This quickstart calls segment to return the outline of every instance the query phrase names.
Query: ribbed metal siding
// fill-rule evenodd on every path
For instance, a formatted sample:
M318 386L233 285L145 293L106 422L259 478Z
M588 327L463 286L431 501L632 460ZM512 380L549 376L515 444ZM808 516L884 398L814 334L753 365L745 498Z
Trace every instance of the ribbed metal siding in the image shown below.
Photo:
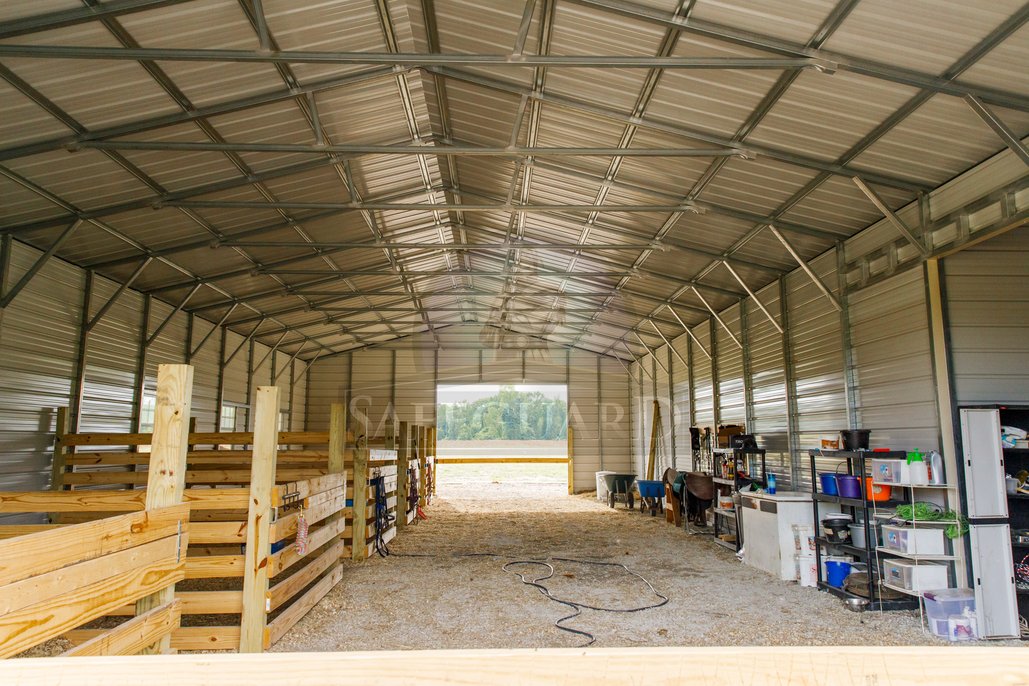
M217 403L218 389L219 346L220 342L219 334L215 332L207 341L202 349L191 359L190 364L194 366L194 380L192 400L191 416L197 418L197 431L213 431L217 430L220 413ZM192 339L190 343L190 350L194 350L207 333L214 327L214 323L194 317L192 329Z
M811 477L805 450L819 445L820 436L847 428L848 420L843 365L843 343L840 315L803 272L792 272L786 279L792 359L796 377L798 446L802 452L800 465L801 487L809 487ZM828 253L810 262L810 266L828 288L836 295L836 282L835 253Z
M49 483L54 423L57 408L68 405L71 396L77 356L84 275L82 271L58 260L51 260L8 307L0 312L0 490L30 490L46 488ZM40 252L14 242L8 286L21 275L39 258ZM32 518L3 518L4 523L27 521Z
M755 434L759 445L765 449L768 470L776 474L785 487L791 487L791 457L788 438L788 420L786 375L783 360L783 337L766 317L749 299L747 305L748 338L751 370L751 386L753 423L748 429ZM779 293L777 283L756 293L761 302L781 326Z
M694 354L692 360L694 367L694 398L696 422L698 427L708 427L715 428L712 363L704 353L698 350ZM712 348L710 341L710 327L707 321L693 328L694 335L703 347L709 352Z
M307 368L307 363L297 359L295 367L295 382L293 388L293 404L291 420L291 430L303 430L306 425L306 405L307 395L306 388L307 376L306 372Z
M950 337L955 400L962 404L985 403L1029 403L1029 228L1022 227L949 257L943 261Z
M932 372L929 327L922 269L912 269L881 283L855 293L849 297L849 310L859 426L872 431L871 438L873 447L939 449L939 425L934 382Z
M146 388L152 393L156 387L156 382L158 366L162 364L181 364L185 362L185 354L187 323L187 315L179 312L172 319L157 338L153 342L147 352L146 369ZM152 303L148 336L153 334L161 324L166 320L173 310L173 306L155 299Z
M568 397L569 423L573 430L574 485L578 489L586 490L595 486L595 472L600 470L599 450L597 377L596 356L578 351L572 351L569 360L569 380Z
M657 390L657 398L661 414L661 430L659 438L659 446L658 459L655 465L655 474L659 475L664 468L672 466L674 459L672 444L673 419L669 402L671 378L660 366L656 366ZM655 351L659 362L669 369L668 360L668 346L662 346ZM652 407L648 407L647 412L652 413Z
M225 367L224 373L224 402L247 406L249 402L246 391L247 383L247 372L249 352L249 344L243 344L244 336L230 331L226 334L225 359L232 355L242 343L243 347ZM216 342L212 341L209 345L218 346Z
M311 366L307 384L307 426L310 431L328 431L330 416L330 404L335 403L345 403L349 401L349 387L348 368L351 355L347 353L318 360Z
M102 432L133 432L136 365L139 353L142 323L142 298L137 292L123 294L89 334L85 368L85 382L79 430L83 431ZM95 278L93 283L92 314L108 301L117 290L117 284L104 278Z
M393 376L392 367L392 351L379 349L362 349L353 353L353 375L351 409L353 415L358 417L363 413L367 418L370 435L383 435L385 428L385 420L391 409Z
M601 410L602 469L619 471L631 469L630 448L630 410L628 406L630 383L623 367L618 361L610 358L601 358L600 366L601 380ZM576 488L590 489L592 485L588 480L584 483L576 476Z
M722 326L718 325L716 329L719 408L719 424L735 424L744 425L746 420L742 349L732 339ZM734 305L719 315L737 340L741 340L739 305Z
M681 470L692 468L692 453L689 429L691 425L690 417L691 391L689 384L689 368L673 353L672 359L673 389L674 402L673 415L676 438L676 468ZM683 359L688 361L688 336L684 334L672 340L673 347Z
M396 400L398 420L420 424L433 423L435 419L436 407L435 368L435 351L426 349L407 349L397 348L396 353Z

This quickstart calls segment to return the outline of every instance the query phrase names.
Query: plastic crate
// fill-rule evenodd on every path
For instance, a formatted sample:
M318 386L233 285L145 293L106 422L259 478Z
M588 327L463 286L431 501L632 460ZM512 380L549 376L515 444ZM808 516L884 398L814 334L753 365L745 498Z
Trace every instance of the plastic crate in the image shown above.
M873 481L877 483L898 484L910 483L910 476L908 466L905 460L901 459L880 459L874 458L871 460L872 466L872 474Z
M947 569L946 565L926 562L917 562L899 559L886 559L882 561L883 573L883 580L892 586L916 592L930 591L948 588Z
M938 636L958 640L951 637L950 628L950 619L957 618L974 617L976 607L974 590L968 589L940 589L942 590L927 591L924 595L927 620L932 633Z
M944 531L942 528L923 528L889 525L882 525L883 545L888 549L903 553L917 555L945 555Z

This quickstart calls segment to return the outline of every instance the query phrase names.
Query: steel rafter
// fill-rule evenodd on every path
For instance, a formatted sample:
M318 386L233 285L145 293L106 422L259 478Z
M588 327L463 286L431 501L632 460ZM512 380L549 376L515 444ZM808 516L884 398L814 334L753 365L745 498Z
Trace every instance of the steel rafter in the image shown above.
M785 72L769 90L738 129L731 140L738 145L742 145L747 137L755 130L780 99L784 96L799 74L795 72ZM805 46L809 48L818 49L834 33L858 4L858 0L840 0ZM753 230L742 239L725 251L695 276L698 280L712 271L717 264L724 264L748 294L757 299L750 288L726 260L757 231ZM683 200L696 201L723 168L726 160L716 158L694 184ZM758 300L758 304L772 322L773 326L782 334L782 329ZM698 297L708 309L712 309L698 292ZM738 343L730 330L729 335ZM650 313L655 314L659 310L655 310Z
M989 103L1029 112L1029 96L955 82L956 75L947 73L938 76L897 67L867 59L792 42L695 18L685 21L671 13L622 0L568 0L576 4L608 11L668 28L709 37L784 56L817 58L832 64L838 69L917 88L928 91L961 97L969 93ZM1029 19L1029 5L1024 5L1003 24L1009 36Z
M763 70L810 69L826 73L835 71L834 62L823 58L664 57L648 57L617 55L514 55L504 54L444 54L381 52L260 51L256 50L158 48L120 48L89 46L70 46L3 44L0 48L0 57L13 57L27 59L166 61L238 63L329 64L387 65L405 67L450 66L481 66L519 68L541 66L552 68L647 69L653 68L707 70Z

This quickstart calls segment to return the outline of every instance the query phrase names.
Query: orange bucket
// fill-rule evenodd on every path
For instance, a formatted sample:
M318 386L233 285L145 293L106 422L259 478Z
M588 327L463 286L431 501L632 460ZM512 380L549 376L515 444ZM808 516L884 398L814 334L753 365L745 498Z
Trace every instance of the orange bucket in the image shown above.
M888 485L873 484L873 477L866 477L865 490L869 501L879 502L888 501L891 495L891 487Z

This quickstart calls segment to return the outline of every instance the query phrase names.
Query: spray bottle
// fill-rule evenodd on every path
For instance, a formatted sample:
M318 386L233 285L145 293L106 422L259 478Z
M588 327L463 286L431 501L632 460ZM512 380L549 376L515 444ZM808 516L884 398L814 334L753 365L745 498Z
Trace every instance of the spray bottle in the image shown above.
M907 460L910 482L911 485L927 485L929 482L928 468L923 458L923 455L920 450L916 449L907 453Z

